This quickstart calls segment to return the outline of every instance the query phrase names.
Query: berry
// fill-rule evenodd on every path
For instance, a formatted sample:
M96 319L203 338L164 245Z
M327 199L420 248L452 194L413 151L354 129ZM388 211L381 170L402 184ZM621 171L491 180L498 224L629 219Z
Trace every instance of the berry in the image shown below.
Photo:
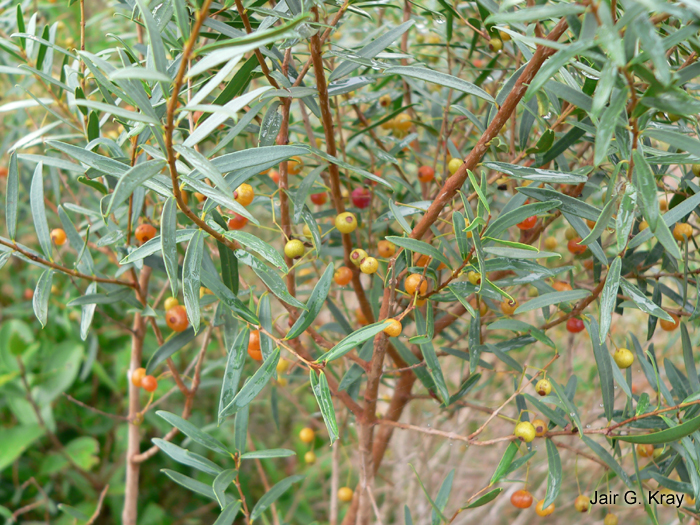
M303 159L298 156L294 156L288 160L288 174L293 175L298 175L302 170L304 166Z
M593 229L596 223L596 221L590 219L586 219L585 221L588 227L592 229Z
M395 319L391 319L391 323L383 330L389 337L397 337L401 334L402 330L402 326L401 322Z
M228 222L228 226L229 230L240 230L248 223L248 219L236 213L234 213L231 217Z
M578 512L583 513L588 511L590 504L589 498L583 495L579 495L575 500L574 505L575 508Z
M673 230L673 236L677 241L683 241L684 237L688 239L692 238L693 229L691 225L687 223L677 223Z
M546 422L542 420L538 419L532 420L532 424L535 429L535 434L537 437L541 437L545 435L548 430L548 427Z
M578 333L584 330L585 326L582 320L577 318L571 318L567 320L566 327L567 331L571 333Z
M334 276L334 282L340 286L344 286L348 284L352 279L352 272L348 267L342 266L335 271Z
M603 525L618 525L618 519L616 515L612 513L608 513L604 518Z
M282 374L288 370L290 366L290 362L288 360L284 359L280 359L277 365L276 366L276 370L278 374Z
M572 290L572 286L568 283L564 281L553 281L552 286L555 290L560 292L563 291L568 291Z
M146 391L150 393L154 392L158 386L158 381L153 375L147 375L142 378L141 387Z
M469 271L467 275L467 277L470 283L474 285L479 285L481 282L481 274L477 272L473 271Z
M368 274L372 274L376 272L378 268L378 262L376 258L372 257L366 257L360 265L360 269L363 273Z
M315 433L314 430L308 427L304 427L300 432L299 435L299 439L304 443L308 444L314 441L315 437Z
M166 319L166 323L170 329L177 332L181 332L187 329L188 325L188 321L185 307L181 305L177 305L166 311L165 317Z
M312 451L307 451L304 456L305 463L311 465L315 463L317 458L316 457L315 453Z
M550 236L545 239L544 244L546 249L549 250L554 250L558 246L558 242L556 238L551 236Z
M286 378L282 377L281 377L277 379L277 385L281 387L285 387L288 383L288 381Z
M572 227L568 227L565 231L565 237L567 240L571 240L577 238L577 232Z
M251 358L257 361L262 361L262 354L260 348L260 334L259 330L254 330L250 332L249 338L249 342L247 350L248 353Z
M498 30L499 35L500 39L504 42L510 41L512 39L511 38L510 34L504 31L500 30Z
M469 303L473 308L475 310L479 309L479 313L480 317L484 317L488 312L488 306L485 301L481 300L477 308L477 302L475 298L474 298L469 301Z
M458 158L451 158L448 164L448 171L453 175L459 170L463 163L463 160Z
M639 225L639 230L640 232L646 230L648 227L648 223L646 220L642 220Z
M367 252L362 249L357 248L353 250L350 255L350 260L355 266L359 267L363 260L368 256Z
M8 176L9 172L9 170L8 168L4 166L0 166L0 178L4 178Z
M421 182L426 183L434 180L435 171L432 167L424 165L418 169L418 180Z
M204 202L207 198L206 196L198 192L195 192L194 195L198 202L200 203Z
M388 107L391 103L391 96L387 94L383 95L379 98L379 104L383 107Z
M51 231L50 236L51 240L58 246L65 244L67 238L64 230L60 228L56 228Z
M521 230L528 230L532 229L535 225L537 221L537 216L532 216L527 218L521 222L517 224L517 227Z
M304 255L305 251L305 246L300 240L294 239L287 242L284 248L284 252L287 257L291 259L295 259L300 257Z
M531 422L523 421L518 423L515 427L514 431L514 435L523 442L528 443L533 441L536 435L535 429Z
M387 258L392 257L396 252L396 246L391 242L386 240L382 240L378 242L378 252L380 257Z
M668 202L665 200L661 200L659 203L659 207L660 211L666 211L668 208Z
M680 323L679 317L675 314L669 313L673 320L674 321L669 321L662 319L660 321L660 325L663 330L668 332L673 331L677 329Z
M360 187L353 190L351 194L351 198L354 205L358 208L362 209L366 208L370 205L372 196L369 190L364 187Z
M401 113L393 119L393 127L395 131L405 132L409 130L412 124L410 115L406 113Z
M321 205L325 204L327 201L327 195L326 191L321 193L315 193L310 195L310 198L313 203L320 206Z
M613 357L616 363L620 369L624 369L629 368L633 364L634 360L634 355L629 349L625 348L619 348L614 353Z
M551 382L546 378L538 381L535 387L537 393L541 396L545 396L550 394L552 389Z
M420 295L424 295L427 291L428 283L422 275L418 274L411 274L406 277L404 283L404 287L406 292L410 295L414 295L418 289Z
M517 508L522 509L529 508L532 504L533 498L530 492L526 490L519 490L513 493L510 500L512 505Z
M637 453L640 457L647 458L652 456L655 450L653 445L651 444L638 444L636 448Z
M271 169L268 173L268 174L275 184L279 184L280 176L279 172L277 170Z
M513 315L519 305L518 301L514 299L511 301L505 300L500 303L500 308L502 312L506 315Z
M305 238L310 239L312 239L312 233L310 229L307 225L304 225L302 232ZM322 232L321 227L317 225L317 230L319 234L319 236Z
M179 305L179 302L177 298L173 297L170 297L165 300L164 304L164 308L166 312L174 307Z
M692 167L692 172L694 176L699 177L700 177L700 164L693 164Z
M349 487L342 487L338 490L337 494L339 501L346 503L352 501L354 493L352 489Z
M537 504L535 510L537 515L542 516L542 517L547 516L553 513L555 509L554 503L551 503L547 508L543 508L544 500L540 500Z
M499 52L503 47L503 42L501 39L497 38L493 38L489 40L489 44L488 44L490 49L495 52Z
M567 248L569 252L575 255L579 255L583 254L587 250L587 246L579 244L582 239L580 237L576 237L568 241Z
M131 381L134 386L138 388L142 387L142 381L146 375L146 368L138 368L132 372L131 377Z
M348 212L344 212L336 216L335 221L335 226L340 232L344 234L348 234L354 231L357 227L357 220L353 213Z
M234 191L233 195L235 200L244 207L249 205L253 200L255 196L254 190L249 184L243 183Z
M141 224L136 228L135 232L135 236L138 242L142 244L152 239L156 236L157 232L156 228L149 224Z

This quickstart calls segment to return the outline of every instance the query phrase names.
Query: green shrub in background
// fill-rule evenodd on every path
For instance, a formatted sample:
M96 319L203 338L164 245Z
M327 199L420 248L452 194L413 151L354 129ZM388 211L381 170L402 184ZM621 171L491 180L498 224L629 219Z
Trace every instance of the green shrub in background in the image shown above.
M530 523L549 513L556 522L699 520L700 384L695 362L700 273L695 234L700 194L698 7L694 2L563 2L358 2L130 0L111 4L0 1L0 56L3 228L0 244L0 511L7 523L268 523L276 524L471 523L479 520ZM623 493L637 494L639 503L624 502Z

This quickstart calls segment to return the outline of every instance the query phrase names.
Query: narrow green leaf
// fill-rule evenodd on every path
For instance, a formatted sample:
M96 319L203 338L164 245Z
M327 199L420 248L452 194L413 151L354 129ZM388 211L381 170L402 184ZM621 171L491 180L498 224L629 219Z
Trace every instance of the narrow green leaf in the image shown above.
M230 458L231 454L221 442L210 435L204 432L188 421L177 415L166 411L157 411L156 414L194 441L205 447L226 457Z
M43 328L46 324L48 319L48 302L51 295L51 289L53 273L53 270L47 268L41 275L37 283L32 300L33 308L36 317Z
M17 155L14 151L10 157L7 182L6 185L6 196L5 219L9 238L14 241L16 236L18 202L19 182L19 173L17 161Z
M241 505L241 501L231 501L224 509L214 523L214 525L232 525L237 515L240 511ZM182 0L174 0L178 2Z
M321 370L319 378L314 369L310 369L310 380L312 391L320 409L329 434L330 445L340 436L339 435L335 412L332 401L331 394L325 373Z
M222 384L218 412L218 424L220 425L223 420L229 414L224 410L230 403L238 392L238 388L248 346L250 332L247 324L238 334L228 351L228 355L226 367Z
M634 163L634 174L633 181L635 184L642 201L644 216L647 221L652 232L656 231L659 214L658 190L655 178L651 168L647 162L643 154L637 149L632 151L632 156Z
M167 74L168 64L166 57L165 47L161 37L160 30L147 5L145 0L136 0L139 6L148 35L149 43L149 58L152 55L155 67L160 73Z
M397 246L419 253L426 255L445 264L446 266L450 267L451 263L443 253L439 250L426 242L405 237L391 236L387 236L386 239Z
M297 454L293 450L278 448L277 449L257 450L259 451L248 452L241 455L241 459L265 459L274 458L289 457Z
M512 462L519 449L518 445L515 441L511 441L508 446L497 467L490 481L490 486L496 483L508 472Z
M595 140L594 165L598 167L605 159L620 115L624 110L628 95L628 90L625 88L619 90L613 94L610 104L603 112L596 128Z
M52 245L49 230L44 199L43 174L43 163L39 162L37 165L32 179L30 191L30 202L34 224L38 239L42 249L47 259L52 261Z
M170 197L164 202L161 218L161 233L160 237L162 254L165 267L170 283L171 295L175 298L178 294L179 285L178 276L178 259L176 233L177 227L177 205L174 197Z
M319 314L328 295L334 274L334 270L333 265L328 265L323 274L316 284L306 304L306 308L295 322L285 337L286 340L293 339L303 333L313 322Z
M273 352L263 363L255 373L243 386L231 401L224 409L224 413L228 414L233 413L248 405L262 390L269 380L275 373L277 364L280 357L280 349L278 346Z
M231 484L239 472L235 469L228 469L220 472L213 481L212 487L216 500L219 504L222 510L226 507L226 499L225 494L226 490Z
M599 376L605 416L610 421L613 417L615 392L614 392L613 369L612 363L607 348L604 343L604 338L599 336L597 324L594 319L584 319L584 323L590 336Z
M619 288L622 263L621 259L618 255L613 261L609 268L604 287L601 294L600 305L600 326L599 343L603 344L609 331L612 321L612 317L617 298L617 293Z
M287 272L287 267L281 254L269 244L256 236L247 232L232 230L223 234L228 238L232 239L238 242L243 246L256 252L275 266L277 270Z
M178 472L167 469L161 469L161 471L178 484L195 493L199 494L215 501L216 499L212 487Z
M169 339L161 346L156 350L147 363L146 368L148 374L152 373L160 363L164 362L167 358L172 356L195 338L195 333L191 327L186 330Z
M554 184L554 183L567 184L577 184L587 182L588 178L584 175L577 174L523 166L501 162L488 161L483 163L484 167L504 173L514 178Z
M680 326L681 330L681 337L684 362L690 385L692 392L698 392L700 389L700 383L695 365L692 345L689 333L685 322L681 322Z
M462 508L466 509L470 509L480 507L489 503L495 499L503 490L502 486L494 489L481 496L471 503L465 507Z
M258 501L251 512L250 519L251 522L261 517L264 512L283 494L295 483L304 479L304 475L295 475L284 479L276 484L264 495Z
M259 323L257 316L247 308L243 302L227 287L214 275L207 271L203 267L201 275L201 282L206 287L229 308L232 312L246 321L253 324L258 325Z
M661 431L648 434L638 435L615 435L615 438L627 442L639 444L659 444L668 443L679 440L687 436L700 429L700 416L698 416L674 427L666 429Z
M576 289L567 291L547 293L536 297L519 306L514 313L518 314L534 310L561 303L578 301L591 295L588 290Z
M182 276L184 300L188 318L194 330L195 334L199 330L200 322L200 314L199 299L201 280L201 275L204 240L204 232L200 230L194 235L187 248L183 263Z
M668 321L673 321L670 315L664 310L648 298L634 285L622 277L620 280L620 285L624 294L629 296L632 300L642 311Z
M449 523L449 521L444 515L441 509L438 507L430 496L422 481L413 465L409 463L409 465L413 471L417 478L420 486L424 494L428 500L433 510L444 523Z
M542 508L546 508L554 502L560 491L562 480L562 469L560 456L555 444L551 439L547 438L545 440L548 459L548 468L547 489Z
M215 476L222 472L222 468L201 455L194 453L170 442L157 438L153 438L152 442L166 454L174 460L182 464L189 466L206 473Z
M473 84L453 76L426 68L411 66L397 66L387 69L384 73L388 75L395 74L405 77L413 78L440 85L480 98L494 104L496 103L492 96L482 89Z
M521 222L529 217L549 212L551 210L558 207L562 201L554 200L525 205L509 211L500 215L492 222L489 225L483 233L483 237L497 237L511 227Z
M607 464L629 488L633 488L632 480L629 477L612 455L594 440L582 433L581 438L587 446Z
M341 357L351 351L354 347L359 345L373 337L384 329L389 323L385 320L364 327L354 332L343 339L330 350L317 359L316 362L330 362Z

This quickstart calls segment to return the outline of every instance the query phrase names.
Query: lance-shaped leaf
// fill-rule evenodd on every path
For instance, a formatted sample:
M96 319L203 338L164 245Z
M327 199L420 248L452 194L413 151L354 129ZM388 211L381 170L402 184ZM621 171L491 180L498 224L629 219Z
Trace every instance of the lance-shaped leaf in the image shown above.
M588 290L575 289L566 291L547 293L534 298L521 305L516 309L515 313L518 314L557 304L568 302L578 301L591 295Z
M221 472L215 477L212 487L216 499L222 509L226 508L226 499L225 494L226 490L231 484L239 472L235 469L229 469Z
M619 287L622 262L619 256L614 259L610 266L603 290L601 294L600 305L600 328L599 341L601 345L606 338L612 322L612 316L617 298L617 294Z
M174 149L178 152L182 154L185 159L189 161L192 166L203 175L213 181L216 186L226 193L232 193L232 190L217 167L210 162L206 157L194 149L183 146L175 146Z
M156 414L195 442L211 450L228 458L232 456L226 448L224 444L209 434L199 429L195 425L175 414L165 411L157 411Z
M245 453L241 454L240 459L263 459L276 458L289 457L297 454L293 450L278 448L274 449L259 450Z
M167 340L154 353L149 360L146 366L147 373L151 374L159 364L166 360L192 341L195 337L194 331L191 327L186 330Z
M242 250L236 250L235 254L239 262L250 266L271 292L283 301L295 307L305 309L305 305L289 293L285 283L276 273L272 271L263 263L249 253Z
M305 312L304 310L284 338L288 340L297 337L307 329L316 318L322 308L330 289L334 273L333 265L329 265L315 286L307 302Z
M129 198L136 188L142 185L160 172L165 165L165 162L161 160L151 160L134 166L121 176L115 188L104 216L109 216L120 204Z
M242 505L241 501L231 501L224 509L214 523L214 525L232 525L236 517L240 511L241 505Z
M212 274L203 268L201 275L201 282L206 287L229 308L232 312L246 321L253 324L258 325L259 321L256 315L248 309L242 301L227 287L219 280L218 276Z
M495 104L495 101L492 96L482 89L471 83L448 74L421 67L409 66L396 66L386 70L384 74L397 74L403 77L413 78L440 85L474 96Z
M515 441L511 441L508 446L497 467L490 481L490 485L497 483L509 470L515 456L519 450L519 446Z
M222 472L222 468L206 458L165 440L153 437L152 442L171 458L179 463L189 466L206 473L215 476Z
M48 260L53 260L52 255L52 246L47 219L44 199L43 174L43 163L40 162L35 169L30 188L30 202L34 225L41 248Z
M525 205L509 211L500 215L497 219L490 223L483 233L483 237L497 237L509 228L521 222L529 217L550 211L550 210L558 207L562 201L554 200Z
M189 244L184 258L182 274L184 300L188 318L195 332L199 331L200 319L200 312L199 303L204 237L204 232L200 230L193 237Z
M9 238L14 241L16 235L19 183L19 173L16 152L13 152L10 158L6 188L6 193L5 220Z
M47 268L41 275L37 283L32 299L33 309L36 317L39 321L43 328L46 324L48 317L48 303L51 293L53 270Z
M75 251L81 254L77 263L78 270L84 273L90 274L94 274L94 262L90 251L86 249L87 241L87 235L85 242L75 227L72 221L67 214L63 206L58 206L58 215L69 242Z
M327 429L329 434L330 444L332 445L335 440L338 439L339 435L335 412L332 401L331 394L325 373L322 370L319 377L314 369L310 369L310 381L312 390L318 404Z
M609 466L628 487L633 488L632 480L629 477L619 464L609 452L598 443L584 434L582 434L581 438L587 446Z
M603 405L606 418L610 421L613 417L614 403L614 395L613 366L607 349L604 343L604 338L599 337L597 324L594 319L584 319L584 323L590 336L599 376L603 401Z
M160 73L167 74L168 64L166 57L165 48L160 32L159 27L149 9L145 0L136 0L139 6L148 35L150 45L149 56L152 56L156 68Z
M85 341L87 338L94 314L96 308L96 304L81 305L81 311L80 334L82 340ZM86 294L95 294L97 287L97 282L91 282L86 289Z
M548 183L573 184L585 183L589 179L584 175L577 174L523 166L501 162L496 162L490 161L483 164L486 168L495 170L515 178Z
M269 262L273 264L278 270L287 272L287 267L281 254L269 244L256 236L247 232L231 230L224 233L225 236L238 242L245 247L256 252Z
M227 414L234 413L246 406L259 394L275 372L280 356L280 349L278 346L273 352L263 363L253 376L248 380L225 408L223 412Z
M632 300L642 311L668 321L673 321L670 315L664 310L644 295L636 286L625 279L621 277L620 282L620 286L624 294L628 295Z
M295 475L284 479L276 484L266 493L258 501L251 512L250 519L251 522L261 517L264 512L283 494L295 483L304 479L304 475Z
M387 236L386 239L396 245L414 252L420 253L428 256L443 263L449 267L451 264L449 260L442 252L433 246L423 241L418 240L405 237L391 236Z
M228 414L225 410L237 393L244 362L249 339L249 329L246 325L236 337L228 351L228 357L220 394L218 421L219 425Z
M628 91L626 87L613 94L610 104L603 112L597 127L595 137L594 165L597 166L603 162L607 156L608 148L614 135L616 125L619 120L620 115L624 110L628 95Z
M466 506L462 509L470 509L479 507L487 504L494 500L504 489L502 487L498 487L491 490Z
M175 482L193 492L199 494L215 501L216 499L212 487L178 472L167 469L162 469L161 472L162 472Z
M658 217L659 219L659 206L656 180L650 166L641 152L637 149L632 151L632 156L634 163L634 175L633 180L643 203L643 212L645 217L652 232L656 232Z
M177 205L174 197L171 197L166 200L162 210L161 221L161 233L160 237L161 249L166 272L170 281L171 295L175 298L178 294L179 285L178 276L178 261L176 232L177 226Z
M433 510L441 520L445 523L449 523L449 521L444 515L442 511L436 504L430 496L422 481L413 465L409 463L409 465L413 471L417 478L420 486L424 494L428 500Z
M545 440L548 459L548 468L547 489L542 508L547 508L556 498L560 492L562 480L562 469L560 456L556 446L551 439L547 438Z
M679 440L687 436L700 429L700 415L678 425L661 431L648 434L634 435L615 435L615 438L627 442L639 444L659 444L668 443Z
M347 336L326 353L319 357L316 362L330 362L341 357L349 352L356 346L360 345L380 332L389 325L390 321L385 320L364 327Z

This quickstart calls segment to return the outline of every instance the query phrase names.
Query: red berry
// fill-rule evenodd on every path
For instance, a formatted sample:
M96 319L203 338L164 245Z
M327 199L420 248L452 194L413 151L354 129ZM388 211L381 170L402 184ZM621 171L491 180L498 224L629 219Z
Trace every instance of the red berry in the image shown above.
M567 245L569 252L575 255L581 255L587 250L587 246L579 244L582 239L579 237L570 240Z
M418 178L420 182L426 183L432 181L434 177L435 172L433 168L429 166L421 166L418 171Z
M158 381L153 375L148 375L143 377L141 381L141 387L145 390L150 393L154 392L158 386Z
M362 187L354 189L351 195L352 201L354 205L358 208L362 209L366 208L370 205L371 199L371 192L366 188Z
M141 224L136 228L135 232L135 236L138 242L142 244L152 239L156 236L157 232L156 228L149 224Z
M318 193L312 194L311 193L310 198L313 203L317 205L322 205L326 203L327 201L327 193L323 192L324 193Z
M247 223L248 219L236 213L230 218L228 222L228 226L229 230L239 230L243 228Z
M517 227L522 230L528 230L532 229L535 225L537 221L537 216L532 216L527 218L521 222L517 224Z
M582 320L577 318L569 318L566 325L567 330L571 333L578 333L584 330L585 326Z

